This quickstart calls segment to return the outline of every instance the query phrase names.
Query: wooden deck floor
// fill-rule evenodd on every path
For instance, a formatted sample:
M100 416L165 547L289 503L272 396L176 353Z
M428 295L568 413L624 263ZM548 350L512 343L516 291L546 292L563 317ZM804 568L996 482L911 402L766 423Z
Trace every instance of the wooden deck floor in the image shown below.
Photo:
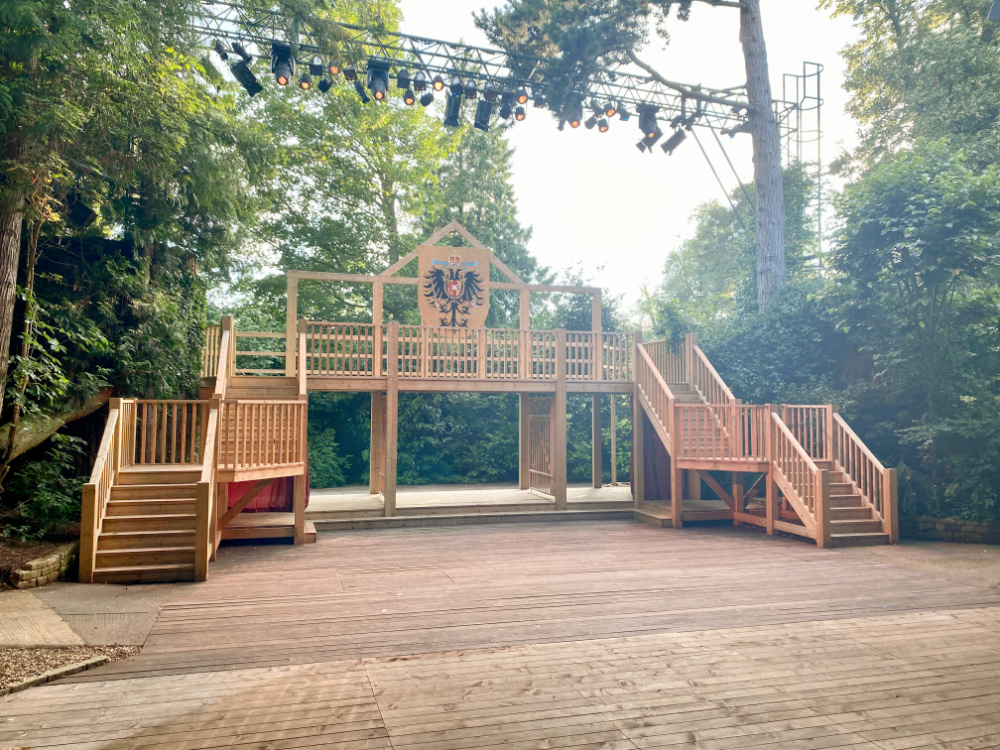
M671 748L801 750L808 748L987 748L1000 746L1000 593L981 579L969 586L928 569L893 564L887 550L827 550L731 528L660 529L629 522L412 529L321 534L315 546L223 547L208 583L176 585L140 656L0 700L0 747L123 748L413 748L419 750L474 748Z

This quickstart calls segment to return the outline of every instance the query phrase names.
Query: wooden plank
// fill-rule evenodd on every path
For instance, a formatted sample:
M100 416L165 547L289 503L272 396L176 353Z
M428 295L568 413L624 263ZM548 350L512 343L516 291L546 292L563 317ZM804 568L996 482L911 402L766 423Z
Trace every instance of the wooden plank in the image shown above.
M396 497L397 445L398 433L398 369L397 360L398 354L399 324L394 321L389 324L388 345L389 350L385 407L385 445L383 461L384 469L384 515L389 516L395 515Z
M552 490L557 510L566 510L567 494L567 413L566 368L566 329L558 329L555 338L555 357L556 389L553 404L552 435Z
M298 276L290 272L286 276L286 320L285 343L285 377L291 377L295 375L295 352L297 341L296 335L298 318L297 313Z
M255 485L247 490L237 503L227 510L217 521L217 529L223 529L240 513L268 486L274 481L274 477L265 479L258 480ZM225 507L225 502L221 501L218 506L221 508Z
M592 485L596 488L603 486L602 448L603 441L602 420L602 399L600 395L592 395Z

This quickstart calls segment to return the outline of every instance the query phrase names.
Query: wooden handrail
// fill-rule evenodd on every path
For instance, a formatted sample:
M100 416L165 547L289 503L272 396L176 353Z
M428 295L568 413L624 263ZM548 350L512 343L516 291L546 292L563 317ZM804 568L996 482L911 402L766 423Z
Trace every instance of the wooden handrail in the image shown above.
M209 561L215 549L217 530L214 520L217 515L215 505L218 500L216 457L217 430L221 402L217 399L212 399L209 403L209 410L206 422L202 452L202 463L200 479L196 487L195 568L195 581L207 581Z
M635 381L643 398L656 417L662 431L660 437L665 438L664 444L670 456L677 457L678 443L675 431L675 396L643 346L637 346L637 360L635 366ZM658 425L654 421L654 429Z
M889 542L893 544L898 541L897 480L895 469L887 469L840 416L833 410L830 449L832 458L851 481L853 487L882 519L884 532L889 535Z
M643 342L642 346L648 353L656 368L667 382L682 383L687 382L687 370L683 353L675 346L669 346L667 341L662 339L648 342Z
M881 472L886 471L886 468L861 440L853 430L837 412L833 412L833 420L847 435L853 442L857 444L866 457L872 462L877 470Z
M830 546L830 525L831 517L829 501L830 481L830 472L818 466L788 428L777 413L771 413L774 430L770 448L774 479L820 548Z
M219 342L219 354L215 376L216 380L212 398L219 399L225 398L228 382L235 365L234 358L235 347L234 328L234 321L232 316L222 316L221 331Z
M688 372L691 384L696 388L709 403L731 404L737 401L733 394L699 346L693 345L694 366ZM707 379L700 377L702 369L709 375Z
M119 467L122 453L120 449L123 431L120 416L121 399L112 399L112 405L95 461L91 476L82 489L81 532L79 559L79 581L84 582L92 582L96 562L97 542L111 492Z

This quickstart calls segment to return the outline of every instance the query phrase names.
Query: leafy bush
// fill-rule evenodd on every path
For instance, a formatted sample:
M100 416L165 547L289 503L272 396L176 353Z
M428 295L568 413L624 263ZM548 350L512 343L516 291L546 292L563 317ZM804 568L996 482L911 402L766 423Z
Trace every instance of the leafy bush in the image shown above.
M45 459L22 463L4 492L5 505L10 508L0 513L3 537L27 541L39 539L46 535L60 530L79 518L83 477L74 477L76 464L83 451L84 441L78 438L58 433L48 440Z

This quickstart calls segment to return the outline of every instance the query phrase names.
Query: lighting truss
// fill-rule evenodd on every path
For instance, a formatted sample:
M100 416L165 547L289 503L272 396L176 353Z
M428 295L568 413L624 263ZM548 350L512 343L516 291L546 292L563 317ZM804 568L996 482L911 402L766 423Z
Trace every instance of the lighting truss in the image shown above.
M370 58L388 62L394 75L405 68L413 74L422 69L429 79L440 73L446 81L456 74L475 82L480 91L488 81L499 89L524 90L544 96L545 87L537 74L545 60L525 55L508 55L505 51L346 24L324 22L325 28L319 31L278 11L247 7L237 2L203 2L200 15L192 18L191 27L211 49L216 39L256 45L258 56L266 56L274 43L291 46L298 59L306 60L318 55L343 66L354 62L361 68ZM724 133L748 132L746 86L718 89L680 84L680 89L666 85L645 74L619 68L605 69L574 85L573 92L582 102L613 102L627 110L655 107L661 121L686 120L686 124L712 127ZM802 102L774 100L773 107L783 139L795 133Z

